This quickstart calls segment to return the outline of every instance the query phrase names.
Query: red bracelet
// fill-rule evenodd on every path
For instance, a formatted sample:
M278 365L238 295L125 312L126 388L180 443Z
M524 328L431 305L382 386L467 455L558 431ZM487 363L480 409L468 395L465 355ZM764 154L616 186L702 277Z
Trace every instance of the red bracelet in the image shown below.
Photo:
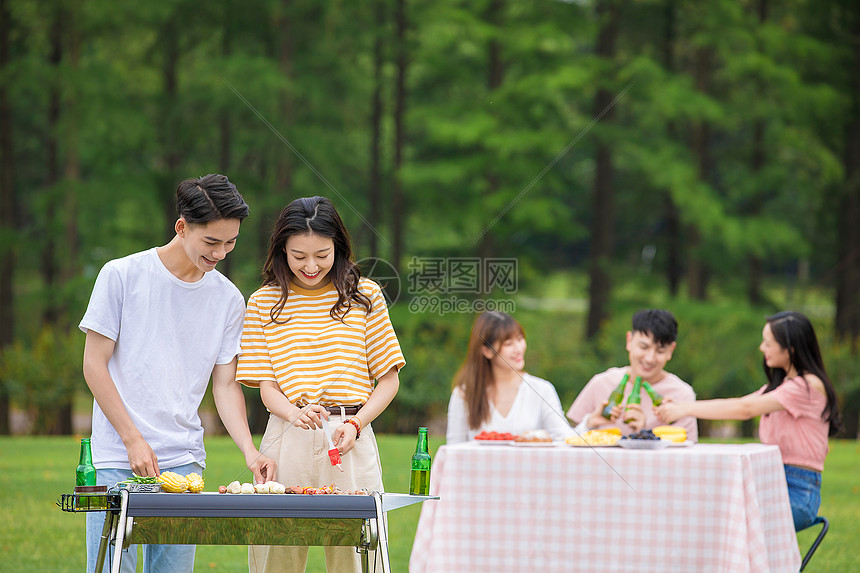
M356 441L360 436L361 432L361 428L360 423L356 421L356 418L351 418L345 421L354 427L355 427L356 431Z

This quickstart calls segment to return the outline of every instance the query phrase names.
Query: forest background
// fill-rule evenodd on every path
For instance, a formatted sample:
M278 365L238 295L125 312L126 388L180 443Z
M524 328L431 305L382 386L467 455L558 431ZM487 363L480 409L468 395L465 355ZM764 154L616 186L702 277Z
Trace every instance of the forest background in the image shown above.
M105 261L168 242L173 233L175 187L184 178L216 172L227 174L253 208L234 252L218 266L247 296L258 287L271 226L283 205L300 196L323 195L333 200L351 231L364 272L385 285L392 317L407 359L397 400L375 424L380 432L406 432L444 418L452 376L463 357L476 311L509 310L525 325L529 344L527 370L554 383L566 408L593 373L626 362L622 338L635 308L669 307L680 321L679 345L669 369L691 383L701 399L752 392L764 382L757 348L765 316L787 307L806 312L816 326L845 417L844 437L857 438L860 370L860 4L850 0L685 0L455 1L161 0L136 4L103 0L0 0L0 433L89 433L74 422L92 403L80 370L84 336L77 329L96 275ZM265 412L256 393L248 392L249 414L255 432L265 427Z

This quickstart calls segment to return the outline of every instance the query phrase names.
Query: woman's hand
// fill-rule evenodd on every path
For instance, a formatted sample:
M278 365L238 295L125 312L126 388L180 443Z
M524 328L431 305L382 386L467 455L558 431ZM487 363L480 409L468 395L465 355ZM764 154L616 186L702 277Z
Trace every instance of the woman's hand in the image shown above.
M341 455L346 454L355 447L357 430L351 423L343 423L336 428L332 437L335 447L337 448Z
M328 411L322 406L318 404L312 404L299 408L293 405L295 411L288 415L287 421L299 428L313 430L318 428L322 428L322 418L328 419Z
M668 424L672 424L680 418L685 416L686 412L681 403L674 403L671 399L666 398L659 407L654 407L654 412L663 423Z

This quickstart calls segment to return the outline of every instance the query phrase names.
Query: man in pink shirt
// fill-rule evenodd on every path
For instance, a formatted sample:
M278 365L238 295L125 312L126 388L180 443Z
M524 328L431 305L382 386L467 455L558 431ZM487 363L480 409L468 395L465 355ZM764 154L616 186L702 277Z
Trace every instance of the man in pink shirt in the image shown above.
M566 414L576 425L579 435L589 430L616 427L625 435L645 429L650 429L663 424L654 412L651 398L646 392L641 392L641 405L631 404L627 411L623 408L632 390L635 378L639 376L650 384L657 393L676 402L695 401L695 393L690 385L664 369L675 351L677 335L677 321L671 312L664 310L640 310L633 315L632 329L626 333L626 347L629 357L629 365L622 367L614 367L595 375L586 385L577 397ZM614 409L609 420L602 415L611 393L619 384L625 374L629 375L623 398ZM698 435L696 417L686 416L677 420L672 424L687 429L687 440L697 441ZM629 420L626 424L624 418Z

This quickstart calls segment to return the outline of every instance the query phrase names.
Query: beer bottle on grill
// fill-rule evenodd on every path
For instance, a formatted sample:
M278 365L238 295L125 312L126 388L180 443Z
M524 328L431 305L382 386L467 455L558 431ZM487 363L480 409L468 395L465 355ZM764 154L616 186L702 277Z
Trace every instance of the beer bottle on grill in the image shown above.
M663 400L663 396L656 392L652 386L646 381L643 381L643 387L650 397L654 406L660 406Z
M431 460L428 441L428 427L420 427L418 437L415 453L412 457L411 468L411 477L409 493L413 495L429 495L429 491Z
M625 373L620 383L611 393L606 406L602 412L602 416L608 420L610 419L612 409L619 404L620 404L623 398L624 390L629 379L629 374Z
M96 469L92 462L91 442L91 438L82 438L79 463L76 469L76 486L96 486Z
M623 421L627 423L633 419L628 414L630 410L630 406L633 404L641 404L641 392L642 380L640 376L636 376L631 394L628 396L624 419Z

